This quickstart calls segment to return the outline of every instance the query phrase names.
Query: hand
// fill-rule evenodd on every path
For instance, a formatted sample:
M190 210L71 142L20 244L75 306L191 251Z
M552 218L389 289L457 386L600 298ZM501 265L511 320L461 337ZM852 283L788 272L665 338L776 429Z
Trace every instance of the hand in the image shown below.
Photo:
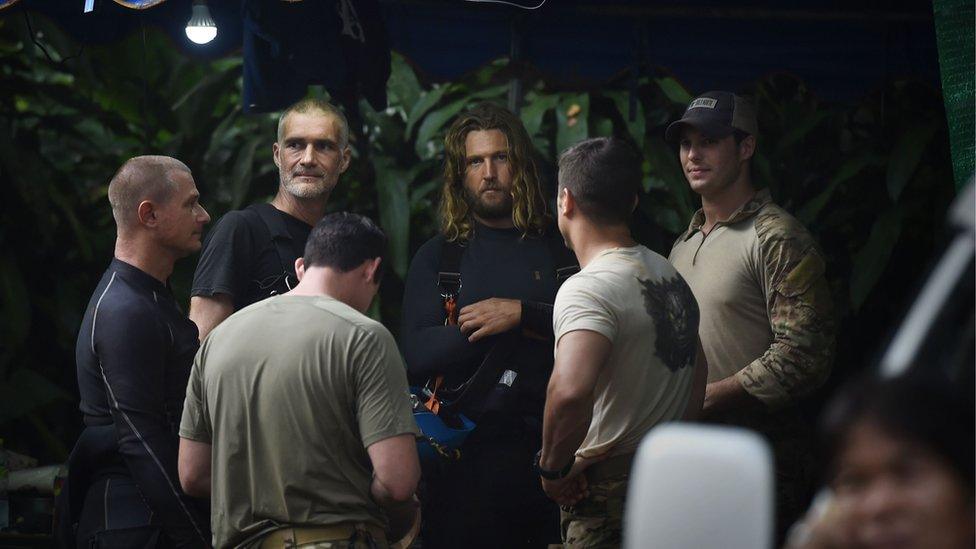
M761 403L749 394L742 386L734 375L719 381L706 384L701 418L708 418L723 412L757 407Z
M542 487L547 496L560 506L566 506L573 505L585 498L589 495L587 480L585 475L571 472L567 477L560 479L552 480L541 478Z
M568 475L562 479L555 480L541 479L544 492L559 505L572 505L589 496L589 489L586 477L583 473L588 467L605 459L610 455L605 453L594 457L576 457L573 465Z
M461 309L458 319L458 325L462 333L468 336L469 342L475 342L485 337L505 332L518 327L521 322L521 301L513 299L490 298L467 306Z
M385 509L388 519L387 538L394 541L401 540L410 535L415 523L419 526L419 515L420 503L415 494L410 501L399 504L388 506Z

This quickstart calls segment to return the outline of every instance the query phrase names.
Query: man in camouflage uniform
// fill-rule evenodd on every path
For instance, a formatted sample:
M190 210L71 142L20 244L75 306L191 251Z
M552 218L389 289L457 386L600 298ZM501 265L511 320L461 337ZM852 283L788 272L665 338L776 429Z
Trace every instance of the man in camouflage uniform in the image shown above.
M757 191L751 181L750 164L756 145L757 124L754 105L747 100L728 92L709 92L691 101L682 118L667 127L666 139L679 142L680 163L692 190L702 197L702 209L695 213L687 231L678 237L668 258L692 288L700 308L700 336L709 367L703 415L706 420L747 427L765 435L772 444L776 462L777 498L777 530L780 537L807 504L813 478L811 435L796 405L800 397L821 385L829 373L833 354L834 322L829 291L824 275L824 260L809 232L791 215L772 202L768 190Z

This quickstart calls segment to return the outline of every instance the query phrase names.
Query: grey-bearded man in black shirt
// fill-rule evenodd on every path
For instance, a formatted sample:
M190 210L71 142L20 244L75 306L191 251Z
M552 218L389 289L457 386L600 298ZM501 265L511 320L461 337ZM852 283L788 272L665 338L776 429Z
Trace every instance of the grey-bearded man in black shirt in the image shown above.
M342 112L328 102L316 99L305 99L284 110L279 119L276 141L272 148L274 161L279 170L279 190L270 204L259 204L225 214L206 237L191 288L190 317L199 327L201 341L215 327L235 311L268 297L287 292L297 281L294 270L295 260L302 255L311 228L324 216L327 202L340 176L349 167L350 157L348 123Z
M541 423L546 387L552 367L552 305L560 281L576 270L576 262L552 224L532 154L532 141L518 118L503 108L486 102L459 116L445 136L446 163L440 210L441 232L417 250L406 279L401 342L412 382L449 390L463 384L478 368L490 350L502 363L498 370L503 372L477 411L477 427L462 446L460 460L444 460L425 470L423 546L427 547L540 547L559 542L558 509L544 496L531 460L541 446Z

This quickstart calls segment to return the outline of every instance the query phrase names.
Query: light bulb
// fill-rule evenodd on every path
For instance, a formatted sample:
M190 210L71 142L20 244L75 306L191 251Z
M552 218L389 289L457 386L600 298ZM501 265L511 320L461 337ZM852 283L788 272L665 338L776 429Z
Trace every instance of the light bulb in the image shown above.
M197 44L206 44L213 40L217 34L217 28L205 0L193 0L192 13L185 29L188 39Z

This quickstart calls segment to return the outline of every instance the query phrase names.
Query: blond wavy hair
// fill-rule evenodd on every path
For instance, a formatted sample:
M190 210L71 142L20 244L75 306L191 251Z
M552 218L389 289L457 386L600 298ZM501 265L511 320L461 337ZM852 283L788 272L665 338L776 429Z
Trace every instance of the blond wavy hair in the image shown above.
M513 198L512 220L515 226L521 231L523 236L543 234L549 222L547 204L542 192L537 169L531 154L531 140L519 118L503 107L486 101L459 115L445 136L445 157L444 180L439 210L442 234L450 241L471 239L472 225L469 206L464 197L464 179L466 171L466 136L472 131L500 130L506 137L508 146L508 156L513 178L512 190Z

